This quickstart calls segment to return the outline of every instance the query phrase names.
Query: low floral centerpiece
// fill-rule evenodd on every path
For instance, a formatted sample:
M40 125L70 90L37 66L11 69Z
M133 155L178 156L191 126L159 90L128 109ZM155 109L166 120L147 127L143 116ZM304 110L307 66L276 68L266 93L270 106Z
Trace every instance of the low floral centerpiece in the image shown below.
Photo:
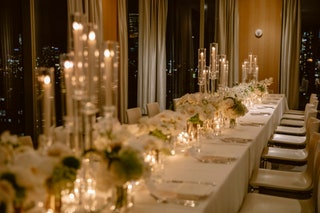
M1 212L20 212L26 212L39 207L38 203L43 203L44 211L61 212L61 202L60 191L73 188L73 183L76 179L77 171L80 167L80 160L73 155L70 149L62 144L54 143L50 148L49 146L47 154L33 149L33 147L20 145L17 141L15 136L5 131L2 135L0 145L0 156L4 156L5 150L11 150L10 158L6 160L1 160L0 167L0 206ZM2 198L1 194L6 195Z
M197 114L198 114L201 120L203 120L212 119L218 107L218 104L221 99L218 94L204 93L193 93L189 94L189 93L183 96L177 100L176 105L176 109L174 109L182 114L187 115L189 118Z
M229 127L233 128L235 126L236 122L236 118L240 117L245 115L248 111L247 107L243 104L241 100L240 100L235 97L227 96L220 102L219 106L219 110L225 118L229 119Z
M261 102L262 99L264 95L268 94L268 87L272 84L273 80L273 78L269 78L259 81L253 81L249 83L249 87L252 93L252 94L256 96L258 101Z
M149 169L147 164L145 163L143 155L143 145L134 140L135 138L128 130L121 125L115 125L110 129L99 129L97 137L94 143L93 149L87 151L87 153L92 152L96 153L101 157L103 170L100 172L98 183L105 185L112 191L112 204L111 206L112 210L120 211L129 207L129 203L128 194L128 187L130 183L141 179L148 174Z

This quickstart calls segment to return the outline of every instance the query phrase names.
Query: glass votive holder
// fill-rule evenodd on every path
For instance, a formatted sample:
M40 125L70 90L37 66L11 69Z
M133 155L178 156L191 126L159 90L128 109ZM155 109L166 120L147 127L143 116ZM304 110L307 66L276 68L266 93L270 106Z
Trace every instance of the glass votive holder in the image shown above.
M197 139L198 135L197 127L197 123L192 123L194 122L187 121L187 133L189 136L189 143L195 143L193 142Z
M179 133L179 134L176 139L175 148L175 152L176 154L185 153L191 148L191 145L188 133L186 132L183 132Z
M214 118L213 125L213 132L215 136L219 136L221 135L222 121L219 117L218 118Z

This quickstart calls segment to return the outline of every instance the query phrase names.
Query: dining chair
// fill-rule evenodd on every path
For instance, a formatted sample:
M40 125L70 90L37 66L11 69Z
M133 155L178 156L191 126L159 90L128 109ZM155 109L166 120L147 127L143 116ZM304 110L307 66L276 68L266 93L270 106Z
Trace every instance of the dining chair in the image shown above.
M31 136L27 135L26 136L22 136L18 137L18 144L23 146L27 146L34 147L33 144L33 142Z
M160 114L160 107L158 102L154 102L150 103L147 103L146 105L148 117L152 117L158 114L159 112Z
M307 142L311 135L310 132L318 130L317 129L317 118L313 117L310 117L307 122L306 127L290 127L291 131L295 133L295 134L292 135L288 134L274 133L270 138L268 141L268 146L274 146L279 147L296 149L305 148ZM306 131L306 134L298 135L293 130L300 131ZM307 129L309 130L307 132L306 128Z
M320 155L318 154L316 158L315 167L316 169L313 177L314 179L314 186L312 194L310 198L306 199L300 199L283 197L253 192L249 192L246 196L238 213L263 213L276 212L305 213L313 213L320 212Z
M268 162L269 163L285 164L301 166L306 164L308 158L309 148L311 146L313 146L313 144L309 144L316 141L310 141L310 135L312 135L314 131L315 132L319 132L320 124L320 120L316 118L310 118L309 122L313 122L311 124L307 130L307 138L306 147L304 148L294 149L279 147L265 147L263 150L261 157L263 168L266 168Z
M130 108L126 110L127 118L127 124L134 124L139 123L139 122L142 117L142 113L140 107L133 107L135 108Z
M317 154L316 150L318 146L320 139L320 133L314 132L309 140L313 141L310 144L306 168L304 171L287 171L266 169L262 168L258 168L254 170L249 182L250 190L265 194L277 195L279 196L288 197L303 198L305 199L310 197L312 192L313 188L315 165L315 161Z
M277 133L293 135L305 135L306 133L306 126L307 122L310 117L317 117L317 111L312 109L311 109L308 114L307 118L304 122L303 120L303 126L284 126L278 125L275 130L274 132Z
M284 114L293 114L300 115L304 115L305 111L303 110L297 110L289 109L285 111ZM318 99L317 94L313 93L311 93L309 98L309 102L307 103L314 103L314 101L318 101ZM316 109L318 108L316 107L315 107Z
M177 109L177 103L179 102L180 98L174 98L173 101L173 110L176 111Z
M317 109L316 109L314 104L309 104L311 103L305 105L305 111L304 115L300 115L286 114L283 115L280 121L280 125L283 126L288 126L299 127L304 126L305 123L307 118L310 117L316 117L317 115Z
M312 109L313 109L317 110L318 104L319 103L318 99L316 100L311 102L305 105L305 110L304 108L303 114L297 114L287 113L283 113L282 118L283 119L302 120L306 119L305 118L306 111L306 107L308 106Z

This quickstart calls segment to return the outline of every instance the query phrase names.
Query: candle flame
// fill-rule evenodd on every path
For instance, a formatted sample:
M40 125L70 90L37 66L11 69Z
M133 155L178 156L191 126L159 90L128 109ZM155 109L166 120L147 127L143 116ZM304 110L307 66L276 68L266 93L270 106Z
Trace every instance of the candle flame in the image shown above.
M83 28L82 24L81 24L77 22L73 22L72 26L74 30L82 30Z
M48 83L49 85L51 81L50 76L45 76L43 80L44 84L48 85Z
M73 67L73 62L71 61L65 61L64 64L65 69L69 69Z
M94 39L95 41L96 35L94 31L93 31L92 30L89 34L89 40L93 41Z
M110 57L111 55L111 53L109 49L106 49L104 52L104 56L106 57Z

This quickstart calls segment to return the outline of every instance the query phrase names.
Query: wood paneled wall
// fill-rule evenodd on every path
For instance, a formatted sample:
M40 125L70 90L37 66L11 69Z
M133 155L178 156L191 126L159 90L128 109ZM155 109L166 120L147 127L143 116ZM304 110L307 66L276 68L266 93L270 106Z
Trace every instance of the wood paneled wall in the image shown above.
M110 40L117 41L118 39L118 24L117 26L118 15L117 0L104 0L102 1L103 13L103 40Z
M269 77L273 77L274 82L269 88L275 93L279 93L280 60L281 38L282 10L282 0L238 0L239 14L239 64L242 64L243 60L248 58L249 51L253 53L253 54L258 56L259 74L259 81ZM263 29L263 36L259 38L255 37L255 33L256 29ZM239 73L241 73L241 66L239 66Z

